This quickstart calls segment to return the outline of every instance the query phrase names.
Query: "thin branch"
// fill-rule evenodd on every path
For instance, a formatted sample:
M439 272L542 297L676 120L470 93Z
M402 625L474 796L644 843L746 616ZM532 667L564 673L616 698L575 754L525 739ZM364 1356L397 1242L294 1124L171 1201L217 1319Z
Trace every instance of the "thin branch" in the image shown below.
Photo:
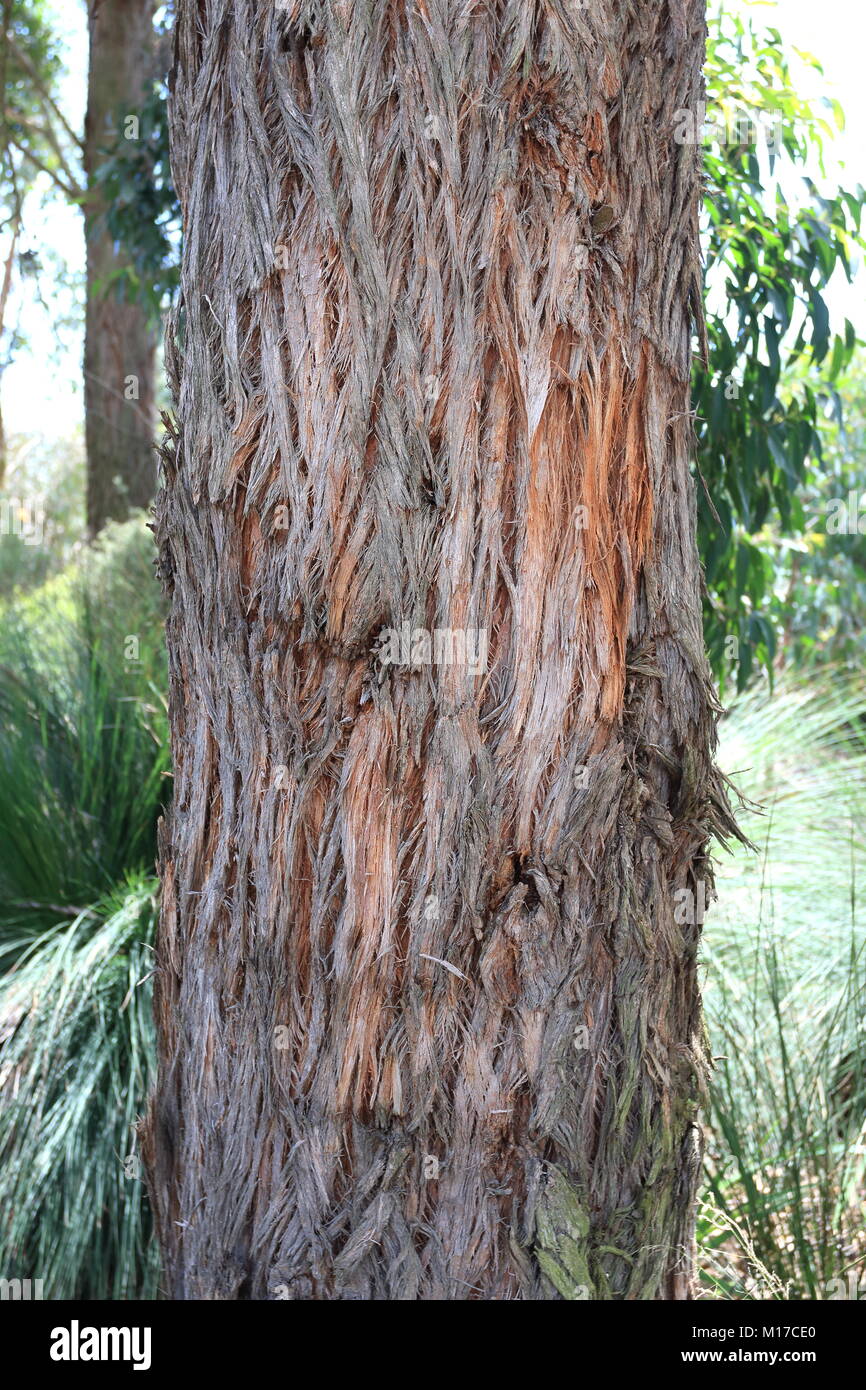
M14 259L19 237L21 224L20 202L14 215L9 253L5 261L2 288L0 292L0 340L4 330L6 308L11 287Z
M37 123L14 108L10 108L6 113L6 119L12 119L16 124L24 126L33 131L45 141L46 141L54 153L70 185L75 188L79 186L75 173L67 162L62 147L57 139L56 134L49 123L44 126ZM83 196L83 191L77 196Z
M84 195L84 191L77 186L71 186L65 183L58 173L43 161L38 158L32 151L10 136L9 143L13 146L32 164L41 171L46 173L68 198L73 201L81 199Z
M7 43L17 59L28 73L37 91L56 116L68 137L79 150L84 153L84 141L73 129L67 120L59 106L46 87L31 59L19 46L9 34Z

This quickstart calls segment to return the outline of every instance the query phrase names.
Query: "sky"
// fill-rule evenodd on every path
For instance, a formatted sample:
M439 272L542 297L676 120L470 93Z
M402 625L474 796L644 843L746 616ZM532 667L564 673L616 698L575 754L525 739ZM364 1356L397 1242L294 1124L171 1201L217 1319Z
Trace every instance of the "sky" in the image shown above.
M33 283L18 285L9 316L17 314L28 344L3 374L0 389L5 427L9 435L39 432L47 439L66 437L83 421L81 378L82 335L80 325L71 324L59 334L54 321L57 314L70 315L74 308L74 294L56 283L49 270L40 282L45 305L40 304ZM846 113L846 129L828 150L827 179L841 178L850 186L866 182L866 79L863 72L863 48L866 37L866 9L855 0L782 0L745 6L735 0L737 9L747 8L779 29L787 46L812 52L823 62L825 75L823 83L805 68L801 70L804 96L832 95L840 101ZM48 247L48 263L54 255L63 258L73 278L83 276L84 252L81 214L55 198L41 206L37 196L27 208L27 237L21 249ZM73 127L82 128L86 95L87 30L85 5L64 0L51 0L68 72L62 90L62 105ZM866 338L866 273L851 287L840 276L828 292L832 318L838 323L847 315Z

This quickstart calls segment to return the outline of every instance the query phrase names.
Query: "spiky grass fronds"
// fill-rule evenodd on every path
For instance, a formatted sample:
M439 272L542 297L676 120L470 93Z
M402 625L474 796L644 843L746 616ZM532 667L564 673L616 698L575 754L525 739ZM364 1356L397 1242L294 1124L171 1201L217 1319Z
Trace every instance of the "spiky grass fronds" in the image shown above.
M155 913L155 826L169 791L164 699L155 684L160 640L157 601L145 590L146 564L141 561L137 608L102 575L100 584L63 575L43 594L6 607L0 627L0 1272L4 1277L43 1279L46 1297L121 1298L152 1296L156 1288L156 1258L133 1139L133 1125L146 1097L153 1044L149 980ZM129 631L147 641L150 666L121 640Z
M96 635L87 609L71 609L71 617L58 615L42 622L7 611L0 636L0 939L24 931L34 935L62 917L70 918L114 888L128 872L154 870L156 821L168 793L169 758L165 733L165 700L153 685L143 681L132 687L122 651L110 651Z
M866 1000L866 928L856 886L866 867L866 703L860 690L830 681L818 687L782 686L771 699L756 691L739 701L723 729L723 764L765 812L744 825L760 850L756 857L738 850L717 874L720 903L708 922L706 1007L715 1060L707 1171L709 1188L726 1233L705 1233L705 1283L719 1291L717 1250L729 1260L724 1283L730 1297L828 1297L834 1279L865 1267L861 1211L864 1192L864 1123L866 1119L866 1033L862 1022ZM777 1293L749 1292L767 1288L767 1271Z
M2 950L5 960L16 954L16 966L0 978L0 1267L5 1277L43 1279L45 1298L124 1299L156 1296L157 1261L135 1145L134 1125L148 1091L153 1043L149 980L156 909L156 881L139 877L69 922L48 929L32 940L7 938Z

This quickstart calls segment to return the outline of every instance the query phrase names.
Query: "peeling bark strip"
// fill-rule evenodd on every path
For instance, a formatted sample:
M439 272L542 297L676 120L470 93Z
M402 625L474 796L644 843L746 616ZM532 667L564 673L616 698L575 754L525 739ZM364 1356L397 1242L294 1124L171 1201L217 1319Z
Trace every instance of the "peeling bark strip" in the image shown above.
M700 927L675 920L676 903L708 875L707 838L733 828L712 758L716 709L703 652L689 452L689 302L698 284L698 152L673 140L674 114L701 100L702 0L332 0L274 5L251 0L179 0L172 105L174 170L187 226L182 301L167 343L180 430L166 442L158 534L173 605L169 634L176 803L162 846L164 892L157 1002L161 1067L144 1140L169 1292L174 1298L428 1299L687 1298L691 1290L693 1207L701 1147L696 1118L705 1064L695 960ZM486 664L382 664L379 637L404 628L489 633Z

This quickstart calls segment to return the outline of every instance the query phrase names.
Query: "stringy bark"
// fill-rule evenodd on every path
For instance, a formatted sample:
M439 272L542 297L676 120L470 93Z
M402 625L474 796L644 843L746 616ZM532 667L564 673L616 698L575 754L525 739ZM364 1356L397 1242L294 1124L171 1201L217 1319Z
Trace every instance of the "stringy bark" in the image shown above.
M172 98L173 164L186 230L181 302L167 339L179 426L166 441L158 523L163 575L174 599L169 627L175 804L161 847L164 888L157 999L161 1071L143 1143L172 1298L688 1298L704 1054L696 962L700 926L676 922L676 893L709 878L706 841L731 823L712 757L716 710L703 649L689 449L690 303L698 303L699 150L674 142L675 112L700 102L704 22L701 0L344 0L276 5L245 0L179 0ZM487 666L382 663L382 632L414 628L486 632Z

